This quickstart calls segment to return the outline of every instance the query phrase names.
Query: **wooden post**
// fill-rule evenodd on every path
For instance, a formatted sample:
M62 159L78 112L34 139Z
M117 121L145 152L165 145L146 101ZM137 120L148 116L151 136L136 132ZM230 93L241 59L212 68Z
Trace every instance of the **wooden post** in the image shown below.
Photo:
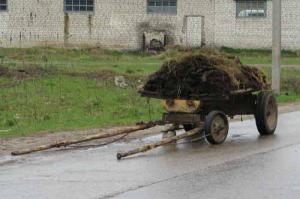
M281 77L280 79L281 65L281 0L273 0L273 11L272 16L273 14L272 30L273 28L272 35L273 33L272 40L272 61L273 65L272 70L272 87L273 91L277 94L280 94L280 83Z

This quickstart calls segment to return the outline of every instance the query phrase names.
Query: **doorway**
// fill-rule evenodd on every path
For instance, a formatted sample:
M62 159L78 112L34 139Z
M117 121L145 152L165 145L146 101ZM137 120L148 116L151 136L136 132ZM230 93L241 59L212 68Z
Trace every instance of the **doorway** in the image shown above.
M204 17L202 16L186 16L186 46L191 47L201 47L203 42L203 27Z

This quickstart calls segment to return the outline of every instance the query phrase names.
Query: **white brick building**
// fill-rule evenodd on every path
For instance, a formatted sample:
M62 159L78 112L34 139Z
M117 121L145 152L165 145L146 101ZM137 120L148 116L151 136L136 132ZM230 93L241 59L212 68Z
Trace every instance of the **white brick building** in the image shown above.
M212 46L225 46L237 48L270 48L271 44L272 0L267 0L0 0L0 47L27 47L41 45L89 45L125 49L140 49L143 45L143 32L154 30L166 32L166 43L173 44L198 46L202 44ZM300 0L282 0L282 44L285 49L300 49Z

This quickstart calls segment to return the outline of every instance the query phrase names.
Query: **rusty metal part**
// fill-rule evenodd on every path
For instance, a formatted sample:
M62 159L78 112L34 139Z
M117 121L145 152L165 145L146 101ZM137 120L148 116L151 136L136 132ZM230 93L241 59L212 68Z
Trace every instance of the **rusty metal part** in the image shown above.
M212 123L210 135L214 138L215 141L220 143L225 139L226 139L228 132L229 127L228 125L220 115L217 115L214 119Z
M201 114L197 114L183 113L166 113L164 114L163 115L163 121L166 123L183 124L198 124L203 122L203 120Z
M272 97L267 104L266 111L266 121L269 126L270 129L275 129L277 125L278 115L276 99L273 97Z
M191 95L190 98L181 98L179 99L188 100L204 100L202 99L209 100L211 99L216 100L214 99L224 100L229 99L229 95L211 94L203 94L199 95ZM156 92L146 91L142 89L138 91L140 93L142 97L145 97L159 99L166 99L166 97L162 96L158 93Z
M199 100L192 100L174 99L165 99L167 100L162 100L162 104L165 110L169 112L173 112L188 113L194 113L199 111L201 107L201 101Z

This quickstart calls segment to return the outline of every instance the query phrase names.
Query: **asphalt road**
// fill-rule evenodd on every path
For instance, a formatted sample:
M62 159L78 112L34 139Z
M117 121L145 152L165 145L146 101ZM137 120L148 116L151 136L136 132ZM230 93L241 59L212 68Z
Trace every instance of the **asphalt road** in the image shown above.
M0 158L0 198L7 199L30 198L30 199L91 198L182 198L262 198L266 199L287 198L300 198L300 112L285 113L280 116L278 128L275 136L259 137L253 120L231 123L229 136L225 144L218 146L213 146L204 142L190 143L185 140L179 143L161 148L120 161L116 160L115 155L118 150L130 149L145 143L160 139L160 137L156 136L127 143L117 143L106 147L52 151L44 152L16 158L8 156Z

